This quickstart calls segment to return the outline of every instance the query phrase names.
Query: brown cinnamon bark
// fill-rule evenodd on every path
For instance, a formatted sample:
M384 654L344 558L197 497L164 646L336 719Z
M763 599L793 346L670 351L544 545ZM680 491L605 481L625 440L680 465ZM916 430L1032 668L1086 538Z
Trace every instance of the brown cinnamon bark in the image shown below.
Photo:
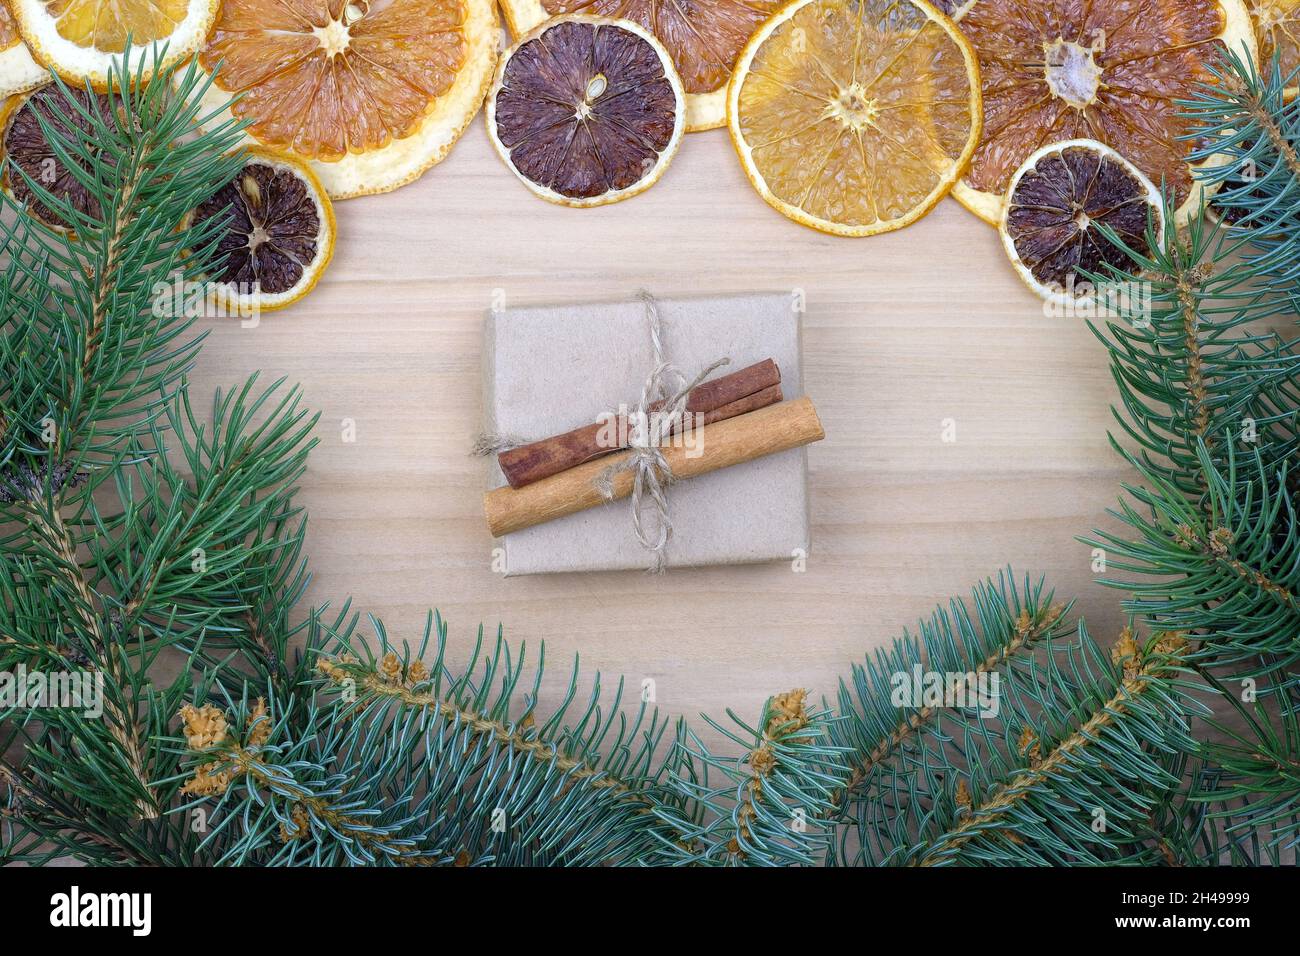
M821 440L825 434L812 401L804 396L705 427L696 456L677 446L664 448L664 455L675 479L688 479ZM607 503L597 487L597 479L604 470L632 453L624 453L605 462L591 461L520 490L505 486L485 493L484 506L489 530L495 538ZM623 471L612 475L613 499L625 498L631 493L634 480L632 471Z
M499 464L510 486L517 489L619 450L624 446L608 444L608 432L616 427L618 436L627 435L626 418L620 418L616 423L602 422L580 427L567 433L505 451L498 455ZM690 392L685 406L688 413L703 414L705 425L750 412L782 400L780 369L770 358L735 372L703 383ZM662 402L651 404L650 412L660 411Z

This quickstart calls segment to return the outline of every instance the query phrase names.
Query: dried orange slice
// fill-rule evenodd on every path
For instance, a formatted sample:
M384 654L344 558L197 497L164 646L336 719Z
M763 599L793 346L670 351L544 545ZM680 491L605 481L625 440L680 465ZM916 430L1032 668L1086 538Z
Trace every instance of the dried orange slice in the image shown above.
M726 87L736 58L754 31L785 0L710 0L706 2L674 0L499 0L513 37L529 33L549 17L575 13L631 20L653 33L670 53L686 92L686 131L692 132L721 127L726 123L725 104Z
M576 15L548 21L520 39L502 60L488 101L486 119L491 141L509 168L535 194L555 203L585 207L621 201L647 189L662 176L679 146L684 131L685 95L666 49L648 31L631 21Z
M76 212L93 217L100 216L99 203L50 145L41 124L42 120L93 154L99 148L91 131L92 124L70 106L63 92L51 84L26 95L10 98L0 116L3 127L3 152L8 161L4 171L3 186L7 194L31 215L55 229L70 230L74 225L38 199L23 173L56 199L69 203ZM109 119L109 97L74 88L67 92L86 113Z
M1244 0L1254 21L1262 64L1269 65L1276 54L1284 79L1300 68L1300 0ZM1287 88L1287 98L1293 98L1300 92L1300 88L1294 85Z
M333 199L390 191L414 180L446 155L477 112L492 78L499 32L492 0L236 0L225 0L210 40L199 57L204 70L223 64L204 100L205 105L251 122L246 135L254 142L309 162Z
M1006 252L1022 280L1042 298L1060 304L1076 303L1096 297L1085 274L1106 277L1108 265L1123 269L1130 263L1126 252L1101 233L1099 225L1108 226L1130 248L1144 256L1152 251L1147 241L1148 224L1155 224L1157 241L1162 241L1164 225L1162 195L1143 173L1109 146L1092 140L1081 139L1046 145L1032 154L1012 176L999 228Z
M233 314L245 315L287 307L308 293L316 284L333 256L336 228L332 206L321 183L307 165L262 149L249 149L246 163L231 181L194 211L190 222L199 226L215 218L216 244L219 266L208 278L215 286L214 297Z
M1191 98L1200 84L1215 82L1209 67L1220 58L1224 45L1253 60L1257 46L1243 0L1020 0L946 0L952 15L979 55L986 127L967 174L952 192L956 198L988 223L997 225L1010 177L1027 157L1046 144L1082 137L1107 143L1173 194L1180 222L1200 213L1206 194L1186 160L1195 143L1183 139L1193 124L1181 114L1177 101ZM1201 165L1216 165L1221 161L1211 157Z
M147 75L185 58L200 48L213 24L220 0L8 0L22 35L36 60L58 72L65 80L79 82L89 81L100 89L106 87L111 70ZM131 43L130 63L124 62L128 37Z
M749 179L764 200L794 221L836 235L865 236L905 227L932 209L962 174L979 138L981 123L979 76L974 52L951 22L922 0L794 0L759 28L738 60L728 92L728 117L732 139Z
M0 98L31 90L48 79L49 75L33 58L21 37L17 25L4 0L0 0Z

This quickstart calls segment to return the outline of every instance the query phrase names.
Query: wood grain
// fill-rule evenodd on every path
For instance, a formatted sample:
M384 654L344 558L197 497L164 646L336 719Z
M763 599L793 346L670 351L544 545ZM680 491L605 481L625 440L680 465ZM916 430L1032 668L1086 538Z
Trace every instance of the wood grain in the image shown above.
M492 154L480 117L445 163L400 192L338 204L338 253L326 277L307 300L250 328L215 319L192 381L195 401L256 371L302 383L307 403L323 413L300 502L309 509L310 604L343 602L383 618L393 639L417 641L430 607L448 620L454 661L470 651L480 626L527 644L530 661L544 640L550 674L543 689L556 700L569 662L580 653L584 673L653 681L656 701L670 715L735 710L754 719L766 696L800 686L830 697L849 666L976 581L1011 564L1018 574L1045 575L1060 599L1076 599L1096 637L1108 643L1122 624L1117 594L1097 586L1089 550L1074 537L1112 524L1105 515L1130 473L1106 444L1114 393L1103 348L1080 319L1049 318L1008 266L995 233L949 199L906 231L863 240L831 238L787 222L752 193L723 130L690 135L659 185L629 202L583 211L552 206L531 197ZM627 298L642 287L659 296L785 290L804 299L805 391L815 397L828 438L809 449L814 544L802 574L789 564L712 568L653 576L632 572L504 578L492 572L492 543L483 521L484 462L469 455L480 421L481 318L493 304L546 304ZM943 441L949 419L956 441Z

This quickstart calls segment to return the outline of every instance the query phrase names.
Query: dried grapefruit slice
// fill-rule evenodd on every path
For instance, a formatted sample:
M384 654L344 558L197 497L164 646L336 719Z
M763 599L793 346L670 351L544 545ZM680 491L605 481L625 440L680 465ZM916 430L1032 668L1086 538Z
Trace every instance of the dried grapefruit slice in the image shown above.
M1084 273L1105 276L1107 264L1123 269L1129 261L1126 253L1101 233L1098 224L1109 226L1128 247L1141 254L1151 253L1147 240L1148 223L1155 223L1157 240L1162 241L1164 225L1162 195L1144 174L1109 146L1092 140L1080 139L1047 145L1034 152L1012 176L999 228L1006 252L1022 280L1042 298L1061 304L1075 303L1094 297Z
M757 27L785 0L712 0L705 2L674 0L499 0L513 37L529 33L549 17L573 13L624 19L636 22L654 34L670 53L686 92L686 131L692 132L721 127L726 123L725 104L726 86L738 54Z
M1208 67L1220 57L1224 45L1253 60L1257 44L1242 0L1091 0L969 0L961 5L948 0L946 6L979 55L985 114L984 134L967 173L952 194L989 224L998 224L1009 179L1025 158L1046 144L1082 137L1098 140L1114 147L1147 175L1173 192L1180 222L1200 212L1205 189L1195 181L1186 159L1194 144L1182 139L1192 125L1180 113L1177 100L1190 98L1200 84L1215 81Z
M979 75L973 51L951 22L928 3L911 0L794 0L758 29L738 60L728 92L728 117L732 139L750 181L765 201L796 222L836 235L865 236L905 227L932 209L961 175L979 139L981 123Z
M491 0L225 0L210 40L199 57L204 70L223 64L204 100L206 105L249 121L248 137L256 143L310 162L331 197L338 199L392 190L413 181L446 155L475 115L492 78L499 29Z
M9 161L4 172L3 187L10 197L36 218L55 229L67 230L73 226L61 215L49 208L36 197L20 170L57 199L68 202L79 213L97 217L100 211L97 201L51 147L41 127L41 120L74 139L92 153L99 148L90 132L91 124L69 106L63 92L55 85L48 85L29 94L11 98L0 113L0 121L3 125L3 152ZM89 113L105 118L109 116L109 98L103 94L90 95L84 89L70 89L67 94Z
M314 287L333 256L336 228L332 205L317 177L306 164L255 147L234 179L196 209L190 221L198 226L216 217L218 267L208 278L215 285L214 297L231 312L240 315L283 308L303 297Z
M1287 77L1300 68L1300 0L1245 0L1254 22L1260 49L1261 62L1266 65L1277 55L1283 77ZM1288 98L1294 98L1300 90L1297 86L1291 86L1286 90Z
M667 50L645 29L630 21L575 15L546 22L521 38L502 60L488 102L486 120L491 140L508 167L536 194L552 202L574 206L595 206L619 201L645 191L661 177L676 152L684 131L685 95Z
M26 45L22 40L17 25L4 0L0 0L0 97L10 96L30 90L46 81L50 75L32 57Z
M142 68L145 76L185 58L200 48L213 24L220 0L8 0L22 35L36 60L55 70L66 80L78 82L89 81L99 89L106 87L111 69L135 74ZM124 63L128 37L132 46L129 63Z

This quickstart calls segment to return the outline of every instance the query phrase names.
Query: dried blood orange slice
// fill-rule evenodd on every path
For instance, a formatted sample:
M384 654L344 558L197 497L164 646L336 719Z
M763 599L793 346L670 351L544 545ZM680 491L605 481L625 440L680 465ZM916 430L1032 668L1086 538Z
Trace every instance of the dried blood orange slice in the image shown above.
M1224 45L1253 60L1256 47L1253 30L1241 0L972 0L952 7L952 15L979 55L985 114L984 134L966 175L954 190L954 196L988 223L997 224L1010 177L1026 158L1045 144L1083 137L1107 143L1174 194L1179 221L1200 213L1205 189L1195 182L1186 158L1195 144L1185 139L1193 124L1180 113L1178 101L1190 98L1201 84L1216 80L1209 67L1220 58Z
M57 199L69 202L76 212L98 218L100 211L97 201L51 147L41 127L41 120L78 142L89 152L94 153L100 148L91 132L91 124L71 106L57 86L48 85L32 93L10 99L0 117L3 127L3 151L9 162L5 168L3 186L7 193L37 219L56 229L71 229L73 224L37 198L23 173ZM71 89L68 93L86 112L106 119L109 115L108 96L101 94L92 95L83 90Z
M1164 224L1161 193L1139 169L1110 147L1096 141L1081 139L1046 145L1031 155L1012 176L999 228L1007 254L1022 279L1041 297L1061 304L1092 298L1084 273L1105 276L1108 264L1123 269L1129 262L1126 252L1102 234L1098 224L1110 227L1125 244L1141 255L1152 252L1147 240L1148 223L1156 225L1157 242L1162 240Z
M22 40L16 23L4 0L0 0L0 98L24 92L41 84L49 78L49 74L32 57L26 45Z
M1300 67L1300 0L1245 0L1254 22L1260 49L1261 61L1267 66L1276 55L1283 77L1288 77ZM1295 84L1287 88L1287 98L1294 98L1300 90Z
M953 25L929 3L910 0L794 0L757 30L738 60L728 92L728 117L732 139L749 179L764 200L791 219L826 232L847 236L866 236L904 227L932 209L962 174L979 138L981 122L979 78L974 52Z
M78 83L89 81L102 90L107 84L111 70L147 76L192 54L200 48L212 26L220 0L8 0L23 38L36 60L57 71L64 79ZM131 43L130 63L125 62L128 37Z
M332 205L318 179L307 165L265 150L249 149L247 162L230 182L196 209L190 221L197 226L216 218L218 266L208 278L215 286L215 297L233 313L241 314L282 308L297 301L314 287L333 255L336 228Z
M200 62L207 71L223 64L204 100L208 108L223 109L248 123L251 141L309 162L331 196L336 199L392 190L412 181L444 157L476 114L492 77L499 34L493 0L226 0Z
M675 0L499 0L514 37L530 32L549 17L574 13L632 20L653 33L670 53L686 92L686 131L692 132L720 127L726 123L725 104L726 86L737 56L758 25L783 4L784 0L710 0L706 2Z
M573 206L603 205L628 198L652 186L668 167L684 133L684 93L666 49L647 30L630 21L575 15L549 21L522 37L502 59L488 102L486 120L491 140L506 164L534 193L550 201Z

